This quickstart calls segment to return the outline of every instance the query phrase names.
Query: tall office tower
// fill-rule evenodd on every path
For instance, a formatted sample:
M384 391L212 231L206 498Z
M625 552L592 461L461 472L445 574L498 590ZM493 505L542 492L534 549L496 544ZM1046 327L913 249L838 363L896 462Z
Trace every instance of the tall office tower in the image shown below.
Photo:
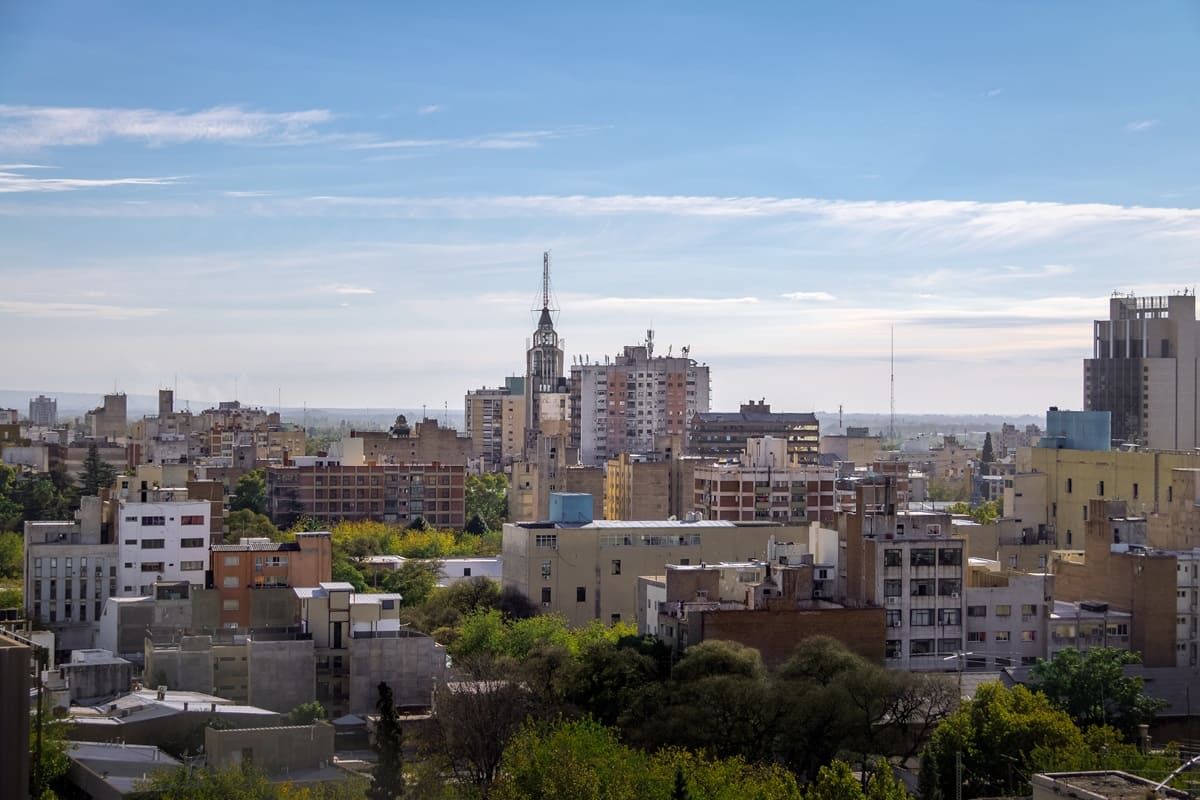
M499 471L521 457L524 449L526 419L524 377L509 377L502 388L483 388L468 391L465 396L465 430L472 439L474 454L485 472Z
M1113 296L1110 300L1110 319L1094 321L1093 357L1084 361L1084 409L1110 411L1113 443L1135 443L1152 449L1177 450L1200 446L1197 399L1197 361L1200 354L1200 328L1195 317L1195 294L1147 297Z
M563 346L554 327L550 294L549 252L545 252L543 258L542 305L536 329L527 350L527 366L524 389L526 422L525 429L525 450L527 457L536 450L537 436L542 433L542 409L548 404L543 401L543 396L561 394L565 405L567 386L564 374L564 355Z
M29 399L29 420L32 425L43 427L54 427L57 423L57 402L55 398L50 398L40 394L37 398Z
M578 446L581 464L600 465L622 453L652 453L656 447L655 437L682 436L686 448L690 420L698 412L708 412L710 407L709 368L691 359L685 347L682 356L654 356L653 331L648 331L645 344L624 347L623 353L604 363L576 363L571 369L572 444Z

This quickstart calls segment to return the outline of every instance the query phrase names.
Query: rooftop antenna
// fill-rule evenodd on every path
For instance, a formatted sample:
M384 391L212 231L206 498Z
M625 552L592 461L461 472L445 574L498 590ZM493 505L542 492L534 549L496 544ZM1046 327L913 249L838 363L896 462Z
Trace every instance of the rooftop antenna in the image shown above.
M843 430L843 407L840 403L838 409L839 431Z
M894 444L896 440L895 421L895 397L894 364L894 324L890 328L890 404L889 427L889 442Z
M550 302L550 251L546 250L543 254L543 273L542 288L543 302L542 307L549 310Z

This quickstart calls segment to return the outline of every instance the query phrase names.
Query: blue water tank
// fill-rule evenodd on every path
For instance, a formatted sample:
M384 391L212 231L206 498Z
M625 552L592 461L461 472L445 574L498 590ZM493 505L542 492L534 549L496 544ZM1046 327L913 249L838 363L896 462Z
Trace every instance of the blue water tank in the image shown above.
M580 524L586 524L593 521L593 499L591 493L551 493L549 499L549 521L557 523Z

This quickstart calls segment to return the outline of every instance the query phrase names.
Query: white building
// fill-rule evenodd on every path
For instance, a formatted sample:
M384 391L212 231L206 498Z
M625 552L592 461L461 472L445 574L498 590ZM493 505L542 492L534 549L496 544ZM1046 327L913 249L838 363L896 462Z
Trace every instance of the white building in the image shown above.
M1049 617L1050 634L1046 646L1046 659L1052 659L1059 650L1072 649L1084 652L1093 647L1107 647L1129 650L1132 617L1130 613L1110 609L1107 603L1082 601L1077 603L1054 601Z
M949 670L956 667L955 656L969 650L966 644L964 576L965 541L912 530L908 535L899 534L875 543L875 597L882 598L886 616L885 658L887 667L905 670Z
M992 670L1011 666L1030 665L1047 656L1048 624L1052 609L1053 576L1049 574L1025 573L1003 570L999 561L970 557L966 593L967 667Z
M118 572L118 590L121 596L148 596L152 583L166 581L181 581L203 587L209 563L209 546L211 503L206 500L188 501L186 490L174 489L150 490L147 502L120 501L117 513L119 567Z

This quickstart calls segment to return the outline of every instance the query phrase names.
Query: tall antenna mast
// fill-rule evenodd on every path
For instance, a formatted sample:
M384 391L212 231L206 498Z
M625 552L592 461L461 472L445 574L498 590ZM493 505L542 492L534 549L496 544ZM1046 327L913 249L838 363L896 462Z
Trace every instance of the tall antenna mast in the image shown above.
M896 440L895 421L895 397L894 352L894 324L890 328L890 405L889 428L889 442L894 444Z
M543 308L548 310L550 303L550 251L546 250L543 254L543 292Z

